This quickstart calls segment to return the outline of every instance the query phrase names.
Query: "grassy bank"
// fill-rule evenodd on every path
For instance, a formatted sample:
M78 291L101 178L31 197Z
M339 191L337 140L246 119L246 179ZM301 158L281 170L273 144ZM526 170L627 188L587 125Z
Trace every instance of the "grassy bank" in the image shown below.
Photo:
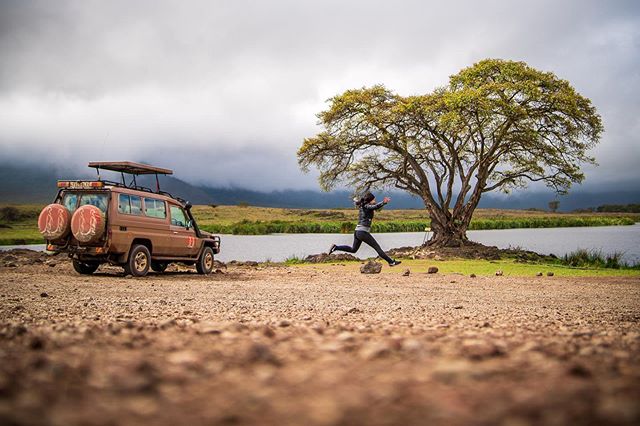
M495 276L497 271L502 271L504 277L532 277L542 280L549 280L555 277L640 277L640 269L581 268L558 264L541 264L519 263L512 259L506 259L495 261L467 259L444 260L440 261L419 259L420 260L404 259L399 267L391 268L383 265L382 274L398 274L409 268L412 274L419 273L424 274L430 266L436 266L439 274L453 275L451 279L456 280L455 275L460 275L460 279L468 280L471 273L479 277L493 277L497 279L503 278ZM340 268L346 271L358 271L362 262L347 262L320 264L299 263L291 262L291 266L320 269L329 268ZM547 272L552 272L554 277L548 277ZM542 272L543 276L537 277L538 273Z
M230 224L202 224L201 228L207 231L216 233L240 235L260 235L276 233L352 233L356 225L355 221L338 222L334 221L310 222L280 221L254 221L244 220L239 222ZM567 217L503 218L473 220L470 226L470 230L481 230L527 228L587 227L592 226L608 226L631 225L635 223L634 219L625 217ZM373 224L372 232L378 233L395 232L421 232L431 225L429 220L415 221L389 220L384 221L378 220Z
M266 208L246 206L194 206L193 212L201 228L207 231L224 234L247 235L260 235L274 233L352 233L357 220L357 211L353 209L333 209L329 210L305 209ZM640 214L628 213L589 213L573 214L518 210L477 209L470 230L526 228L629 225L640 220ZM37 217L43 205L16 205L17 215L10 220L0 217L0 245L44 243L37 229ZM384 209L377 213L372 232L422 232L430 224L425 210L392 210ZM7 206L0 204L0 211Z

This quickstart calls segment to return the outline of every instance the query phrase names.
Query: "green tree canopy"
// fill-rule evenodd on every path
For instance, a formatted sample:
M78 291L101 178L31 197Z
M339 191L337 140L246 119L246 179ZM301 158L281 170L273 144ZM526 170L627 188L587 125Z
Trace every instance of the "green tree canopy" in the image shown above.
M397 187L422 198L429 213L434 233L429 245L459 245L467 242L466 232L473 213L484 193L496 190L508 192L517 187L525 187L528 182L541 181L559 193L566 193L572 184L583 181L582 164L596 164L586 152L598 142L603 129L601 119L590 100L582 96L565 80L560 79L550 72L539 71L522 62L486 59L450 77L449 84L425 95L402 97L380 85L345 92L330 99L328 109L318 114L323 131L305 140L298 152L299 163L304 172L315 166L320 170L319 183L325 191L340 185L349 185L358 189L373 187Z

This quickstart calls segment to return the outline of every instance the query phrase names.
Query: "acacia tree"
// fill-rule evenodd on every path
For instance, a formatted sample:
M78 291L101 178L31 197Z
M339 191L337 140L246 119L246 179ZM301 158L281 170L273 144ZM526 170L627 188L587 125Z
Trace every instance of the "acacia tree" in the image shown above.
M522 62L488 59L469 67L450 77L449 84L425 95L402 97L381 86L347 91L330 99L328 109L318 114L323 132L305 140L297 155L300 166L306 173L313 165L320 170L319 183L324 191L345 183L359 190L378 187L397 187L423 199L431 221L433 236L426 244L437 246L459 246L469 242L466 235L472 216L483 194L495 190L507 192L535 181L543 182L560 194L566 193L573 183L580 183L585 178L579 167L583 164L595 164L595 160L587 155L587 151L597 143L603 130L601 119L590 100L580 95L570 84L551 73L537 70Z

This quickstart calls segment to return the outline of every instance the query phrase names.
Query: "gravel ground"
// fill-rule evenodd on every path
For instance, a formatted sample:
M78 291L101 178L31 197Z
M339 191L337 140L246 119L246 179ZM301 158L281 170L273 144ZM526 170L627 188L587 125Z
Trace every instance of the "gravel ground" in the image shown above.
M18 254L0 264L0 424L102 425L247 424L285 425L418 424L471 425L639 424L640 412L640 278L570 279L555 277L523 278L415 274L363 275L345 266L261 267L234 266L206 278L177 267L171 273L138 279L124 277L117 268L101 268L95 276L80 276L62 259L29 258Z

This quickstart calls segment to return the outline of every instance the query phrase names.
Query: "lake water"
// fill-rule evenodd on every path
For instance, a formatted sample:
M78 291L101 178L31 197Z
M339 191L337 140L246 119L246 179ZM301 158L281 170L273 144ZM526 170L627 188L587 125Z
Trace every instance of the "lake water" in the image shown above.
M518 229L469 231L468 235L471 240L501 248L518 247L544 254L554 254L558 256L580 249L600 250L604 253L624 252L623 260L630 262L640 262L640 223L628 226ZM351 244L353 240L352 235L342 234L274 234L255 236L222 235L222 251L216 258L222 261L238 260L273 261L282 261L293 256L303 258L310 254L326 252L332 243L339 244ZM404 246L416 246L422 244L425 233L382 233L374 235L384 250ZM376 255L371 248L363 244L356 256L363 258L372 257ZM0 246L0 250L15 248L28 248L34 250L45 250L45 245L28 245L24 246Z

